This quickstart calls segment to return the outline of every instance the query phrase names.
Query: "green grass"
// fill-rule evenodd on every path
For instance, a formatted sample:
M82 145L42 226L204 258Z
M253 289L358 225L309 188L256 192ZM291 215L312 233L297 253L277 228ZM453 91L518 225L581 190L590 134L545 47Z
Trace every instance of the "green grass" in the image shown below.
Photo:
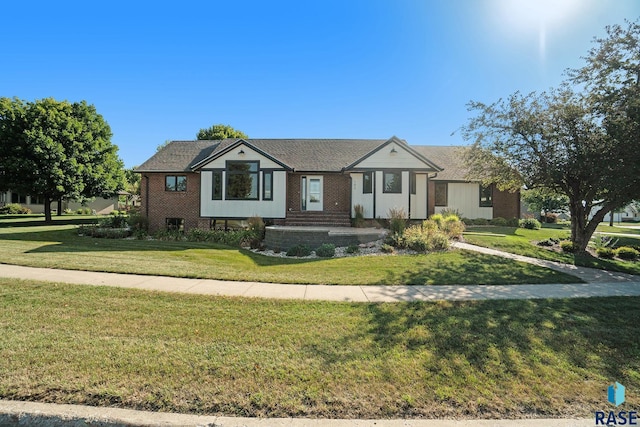
M640 406L640 298L597 298L566 300L491 301L372 304L284 301L180 295L114 288L80 286L0 279L0 398L206 414L285 417L382 418L391 417L464 418L589 417L606 406L606 387L616 380L627 387L627 409Z
M550 238L569 238L570 230L568 226L545 224L541 230L530 230L521 228L505 227L469 227L464 235L465 242L517 254L536 258L601 269L640 275L640 263L601 259L591 256L579 256L551 251L543 247L540 247L532 243ZM626 237L619 237L618 246L627 245L640 245L640 235L638 238Z
M460 251L411 256L392 256L321 259L288 259L269 257L244 250L206 243L99 239L77 236L74 225L0 227L0 262L5 263L41 267L218 279L225 280L312 284L370 285L378 284L391 285L421 284L425 285L467 284L576 283L578 278L531 265L475 253Z

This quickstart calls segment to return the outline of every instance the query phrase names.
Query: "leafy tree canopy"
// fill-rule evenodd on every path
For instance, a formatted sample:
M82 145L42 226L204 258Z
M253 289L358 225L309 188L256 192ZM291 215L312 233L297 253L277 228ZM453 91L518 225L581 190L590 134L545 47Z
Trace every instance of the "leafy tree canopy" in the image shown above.
M124 179L123 164L117 155L117 147L111 143L111 129L101 115L97 113L95 107L83 101L78 103L62 102L49 98L28 102L15 98L0 98L0 189L5 190L9 189L28 194L42 196L44 200L46 220L51 221L50 201L66 198L110 197L123 188Z
M568 199L572 225L572 241L580 251L584 251L591 236L606 213L623 206L640 196L640 28L637 23L628 23L627 28L616 26L607 27L607 37L595 40L596 46L590 51L583 68L568 71L570 79L560 87L543 93L513 94L492 104L471 101L469 109L477 114L462 128L465 138L474 142L465 157L470 169L470 178L496 183L499 188L515 190L524 185L529 189L539 188L547 192L565 195Z
M235 129L228 125L216 124L206 129L200 129L197 135L197 140L221 140L227 138L249 138L246 134L241 131Z

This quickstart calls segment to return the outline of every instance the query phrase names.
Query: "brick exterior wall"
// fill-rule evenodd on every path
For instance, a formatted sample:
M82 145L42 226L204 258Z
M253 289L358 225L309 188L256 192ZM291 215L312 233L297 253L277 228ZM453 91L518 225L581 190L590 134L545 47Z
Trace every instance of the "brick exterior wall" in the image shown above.
M427 214L429 217L435 213L435 181L428 179L427 190L428 193L427 198Z
M323 208L325 212L331 212L350 213L351 191L351 181L348 175L335 173L337 174L315 174L323 176ZM287 179L287 211L299 212L301 209L301 180L302 176L312 176L312 174L289 173Z
M149 222L150 233L166 228L166 218L183 218L185 230L198 227L201 223L199 216L200 194L200 174L192 173L143 173L141 183L141 213L148 216ZM165 179L166 175L185 175L187 178L186 191L165 191ZM207 223L205 228L209 228Z
M500 191L496 188L494 188L493 195L493 218L501 217L507 219L516 218L520 218L520 191L512 193L505 191Z

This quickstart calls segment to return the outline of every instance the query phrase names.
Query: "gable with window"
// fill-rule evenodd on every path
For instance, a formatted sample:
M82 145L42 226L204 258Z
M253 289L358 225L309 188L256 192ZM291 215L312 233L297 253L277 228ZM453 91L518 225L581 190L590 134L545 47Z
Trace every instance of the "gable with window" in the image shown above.
M225 187L227 200L258 200L259 196L258 190L259 186L259 162L255 161L226 161L226 183Z

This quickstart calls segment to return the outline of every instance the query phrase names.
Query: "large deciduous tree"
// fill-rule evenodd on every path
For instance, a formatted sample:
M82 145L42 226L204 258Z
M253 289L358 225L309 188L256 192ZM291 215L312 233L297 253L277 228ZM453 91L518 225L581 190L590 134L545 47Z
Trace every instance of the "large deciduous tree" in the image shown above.
M463 129L465 138L474 142L466 154L471 177L496 182L500 189L537 188L568 196L571 219L571 239L578 251L584 251L597 226L608 212L626 205L640 195L640 27L634 23L628 23L628 29L617 26L607 27L607 38L596 39L597 46L590 51L583 68L569 71L570 80L557 89L545 93L524 95L517 93L491 104L471 102L468 109L477 113Z
M124 181L123 164L117 155L117 147L111 143L111 129L94 107L83 101L72 103L65 101L60 102L50 98L28 102L17 99L0 98L0 189L8 189L42 197L44 201L46 221L51 221L51 201L67 198L110 197L123 188Z
M209 128L204 129L200 129L197 135L197 140L221 140L227 138L249 138L246 134L241 131L237 130L232 127L228 125L219 124L215 124Z

